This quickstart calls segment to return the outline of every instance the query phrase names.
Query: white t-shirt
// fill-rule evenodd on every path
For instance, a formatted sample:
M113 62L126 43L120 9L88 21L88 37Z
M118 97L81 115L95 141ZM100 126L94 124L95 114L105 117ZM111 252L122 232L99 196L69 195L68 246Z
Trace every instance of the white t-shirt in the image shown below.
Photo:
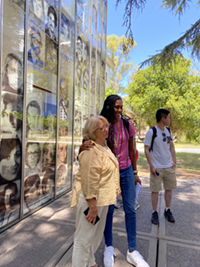
M167 168L172 166L172 158L170 150L170 143L174 140L171 133L170 134L168 130L165 126L164 128L164 132L160 130L156 125L157 135L155 139L154 138L153 148L153 152L151 149L150 153L152 164L153 164L155 168ZM145 145L150 147L151 145L153 133L153 131L151 128L146 134L144 144Z

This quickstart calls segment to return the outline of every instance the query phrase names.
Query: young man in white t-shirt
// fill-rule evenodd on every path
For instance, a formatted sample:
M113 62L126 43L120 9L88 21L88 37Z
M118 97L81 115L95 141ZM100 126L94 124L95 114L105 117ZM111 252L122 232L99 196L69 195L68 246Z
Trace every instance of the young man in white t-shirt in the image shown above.
M166 109L159 109L156 113L156 117L157 123L155 127L156 129L156 136L154 140L152 148L151 147L152 143L153 131L152 127L146 134L144 143L145 147L144 149L146 157L150 167L150 184L151 196L153 211L151 221L152 223L157 225L159 222L157 209L158 199L158 194L161 189L161 183L162 181L165 191L165 195L164 193L166 207L164 211L164 215L166 219L170 222L176 222L170 210L171 203L172 197L172 190L176 188L176 178L175 173L176 161L176 157L172 134L171 134L170 130L165 127L170 125L170 111Z

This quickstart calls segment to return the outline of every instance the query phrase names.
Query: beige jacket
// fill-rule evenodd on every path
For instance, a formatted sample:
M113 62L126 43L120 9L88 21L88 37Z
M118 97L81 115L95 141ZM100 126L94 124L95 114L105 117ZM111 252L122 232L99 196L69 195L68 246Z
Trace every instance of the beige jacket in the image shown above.
M114 155L108 147L109 152L107 151L101 146L92 141L96 145L89 150L83 151L79 156L79 168L72 188L72 192L71 207L77 206L79 192L82 191L86 200L88 199L97 198L97 206L104 206L114 204L116 203L116 194L120 194L119 181L119 169L118 162ZM113 156L113 157L108 153L110 152Z

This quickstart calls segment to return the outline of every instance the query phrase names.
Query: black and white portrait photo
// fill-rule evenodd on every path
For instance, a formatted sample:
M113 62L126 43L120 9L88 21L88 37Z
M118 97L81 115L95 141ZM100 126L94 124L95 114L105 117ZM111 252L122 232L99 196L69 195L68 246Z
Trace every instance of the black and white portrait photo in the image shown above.
M20 186L20 181L16 182L10 182L7 184L3 186L0 186L0 227L2 227L15 219L19 217L19 210L20 196L19 192L20 192L19 184Z
M40 67L38 68L43 68L44 64L44 63L41 59L41 51L43 43L42 44L42 39L40 30L34 26L31 26L29 30L30 42L30 49L28 52L28 58L29 62L30 62L35 66Z
M19 180L21 177L21 158L22 154L21 147L21 143L19 139L17 138L2 138L0 144L0 185L6 184L12 181Z
M28 103L26 111L27 115L27 137L29 133L30 133L34 134L40 131L40 120L41 110L40 106L36 100L33 100Z
M47 12L47 22L45 26L45 32L49 37L55 41L57 41L57 15L55 10L53 6L49 6Z
M42 193L43 195L47 195L47 194L51 197L53 197L55 180L55 170L56 152L56 148L55 143L48 143L48 142L43 145L43 149L42 168L43 177L42 180Z
M82 87L82 83L83 67L83 42L81 37L79 36L77 37L76 52L76 85L80 88Z
M23 71L22 62L20 58L15 54L13 53L8 53L5 60L5 64L2 77L2 91L8 92L16 94L22 94L23 90L21 89L23 89L22 84L23 86Z
M46 37L46 49L45 53L46 57L45 64L46 62L46 68L50 74L50 76L53 72L56 76L57 74L57 61L58 49L58 45L54 42L47 36Z
M42 166L43 168L47 167L51 168L55 168L56 154L56 148L55 143L51 143L45 142L47 143L44 143L42 151L43 152L42 155L43 159L42 157Z
M25 204L29 211L31 211L31 209L39 205L39 203L33 203L34 202L38 200L39 200L40 196L40 177L38 174L34 174L25 178L24 187L24 198ZM36 205L31 206L32 203L35 204Z
M1 103L1 127L2 133L8 133L12 134L12 137L16 137L18 136L21 140L22 120L21 116L22 114L22 100L21 96L17 96L16 94L4 93L2 94Z
M65 143L59 143L58 146L57 170L57 188L63 187L65 185L67 176L67 144Z
M29 211L39 205L40 205L41 187L40 177L41 171L40 163L41 155L41 147L40 143L31 141L33 142L27 142L26 147L26 157L25 168L24 189L24 199L26 207ZM25 211L26 213L26 208Z
M64 42L65 46L66 44L69 45L70 45L70 21L62 12L61 15L61 42Z
M41 153L41 148L40 143L36 142L27 142L26 147L26 160L25 173L25 177L34 175L35 174L39 174L41 169L39 163L40 163Z

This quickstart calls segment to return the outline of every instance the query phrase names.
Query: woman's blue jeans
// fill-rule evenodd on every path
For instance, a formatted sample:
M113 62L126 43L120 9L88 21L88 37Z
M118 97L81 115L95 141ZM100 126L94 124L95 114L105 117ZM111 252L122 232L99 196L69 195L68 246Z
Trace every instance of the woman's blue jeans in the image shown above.
M127 168L122 170L120 170L120 183L123 202L123 206L125 214L126 231L127 231L128 246L129 250L136 250L136 223L135 202L135 182L132 165ZM113 239L112 232L113 215L114 211L114 205L110 205L108 210L105 228L104 232L105 244L108 246L112 246Z

